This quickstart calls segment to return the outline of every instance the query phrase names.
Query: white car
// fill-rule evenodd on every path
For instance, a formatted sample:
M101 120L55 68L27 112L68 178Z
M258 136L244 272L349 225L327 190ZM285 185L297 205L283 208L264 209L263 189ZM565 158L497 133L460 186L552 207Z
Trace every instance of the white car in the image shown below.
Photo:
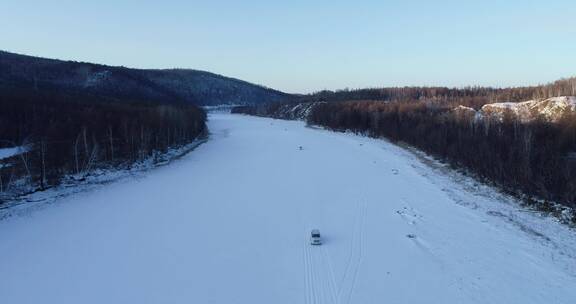
M318 229L313 229L311 232L311 245L320 245L322 244L320 232Z

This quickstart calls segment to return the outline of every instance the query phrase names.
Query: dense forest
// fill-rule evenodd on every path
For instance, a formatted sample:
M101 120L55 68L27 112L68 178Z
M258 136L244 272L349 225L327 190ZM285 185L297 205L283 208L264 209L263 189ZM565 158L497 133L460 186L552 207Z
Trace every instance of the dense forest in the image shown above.
M348 130L374 137L384 137L396 142L405 142L457 167L464 168L487 180L495 183L514 194L556 202L576 208L576 115L568 110L554 124L541 118L523 124L510 113L504 113L503 119L485 118L479 120L474 112L454 110L460 105L477 109L488 103L500 101L518 101L566 95L576 95L576 78L559 80L552 84L534 87L502 89L482 88L451 89L445 88L398 88L332 92L328 94L324 92L308 95L289 103L236 108L233 112L292 119L288 112L302 102L313 105L303 118L310 124L323 126L330 129L344 131ZM543 202L540 207L546 208L550 203ZM367 98L376 100L361 100Z
M194 105L182 103L161 103L155 100L123 99L109 99L96 95L74 92L54 90L20 90L0 91L0 148L11 147L19 147L26 152L0 160L0 201L19 195L46 189L59 184L65 176L82 179L98 168L125 168L139 161L159 155L168 149L182 146L192 142L206 132L205 122L206 118L204 111Z

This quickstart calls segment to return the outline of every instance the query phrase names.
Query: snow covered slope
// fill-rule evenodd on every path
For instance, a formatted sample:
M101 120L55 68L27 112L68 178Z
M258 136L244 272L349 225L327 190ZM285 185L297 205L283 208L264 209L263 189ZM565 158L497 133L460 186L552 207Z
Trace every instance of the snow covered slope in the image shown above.
M22 147L1 148L0 149L0 160L6 158L12 157L19 154L24 153L28 150L28 147L24 146L20 146Z
M524 122L532 121L533 120L540 116L548 121L555 122L559 120L565 112L576 112L576 97L572 96L565 96L561 97L555 97L542 100L532 100L518 103L510 102L497 103L487 104L482 107L481 112L484 115L502 118L506 110L510 110L510 113Z
M0 222L0 303L254 303L258 304L331 303L576 303L576 239L572 231L550 219L520 210L511 200L465 178L460 178L426 158L421 158L387 142L308 128L300 122L213 113L210 117L211 140L179 161L151 172L147 177L113 184L99 190L75 195L29 215L10 218ZM312 247L308 239L311 228L321 229L325 245Z

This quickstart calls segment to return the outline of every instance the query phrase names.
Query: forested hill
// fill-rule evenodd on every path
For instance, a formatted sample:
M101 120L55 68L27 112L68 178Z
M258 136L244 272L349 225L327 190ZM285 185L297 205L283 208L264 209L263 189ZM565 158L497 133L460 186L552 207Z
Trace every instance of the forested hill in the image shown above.
M29 56L0 51L0 94L15 90L32 90L53 91L70 95L83 94L87 93L106 101L145 100L164 103L185 103L199 105L240 104L257 104L282 100L290 96L282 92L236 79L226 77L208 72L184 69L156 70L133 69L124 67L116 67L97 64L49 59Z

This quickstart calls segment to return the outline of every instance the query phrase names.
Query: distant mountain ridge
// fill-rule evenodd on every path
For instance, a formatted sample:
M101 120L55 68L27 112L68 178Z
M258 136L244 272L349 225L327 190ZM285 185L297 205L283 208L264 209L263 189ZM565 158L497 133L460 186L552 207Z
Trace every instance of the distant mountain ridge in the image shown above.
M119 100L144 100L165 103L186 103L198 105L242 104L259 104L284 100L292 95L237 79L227 77L203 71L184 69L136 69L81 62L42 58L0 51L0 94L7 90L33 90L37 91L48 90L78 94L89 94L100 97L110 101Z

